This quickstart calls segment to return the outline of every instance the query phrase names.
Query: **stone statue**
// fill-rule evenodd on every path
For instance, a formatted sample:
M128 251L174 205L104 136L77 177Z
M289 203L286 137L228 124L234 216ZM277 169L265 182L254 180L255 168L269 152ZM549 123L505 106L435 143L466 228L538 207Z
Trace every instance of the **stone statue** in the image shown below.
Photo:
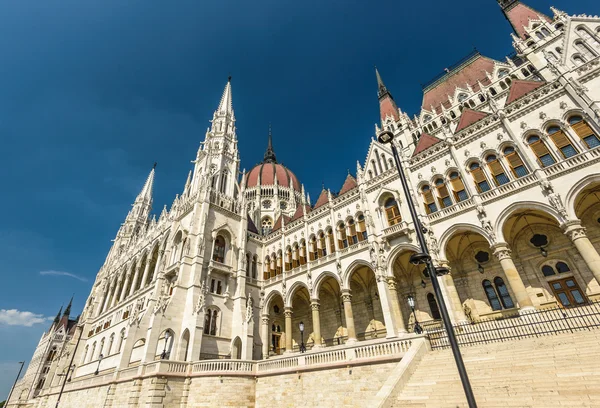
M309 292L312 296L313 290L313 288L312 275L310 271L307 274L307 284Z
M463 305L463 310L466 317L470 322L473 322L472 310L471 309L466 302Z
M246 311L246 315L245 319L247 323L250 323L253 319L253 300L252 296L248 296L247 303Z

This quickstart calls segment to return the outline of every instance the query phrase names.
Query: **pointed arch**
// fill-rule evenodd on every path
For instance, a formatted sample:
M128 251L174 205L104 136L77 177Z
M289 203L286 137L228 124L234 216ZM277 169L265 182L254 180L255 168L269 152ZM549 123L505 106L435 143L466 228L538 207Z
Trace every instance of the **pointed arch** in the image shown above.
M306 283L305 283L301 281L295 281L291 286L287 293L287 297L284 301L284 305L287 307L292 307L292 301L294 297L294 296L299 289L304 288L310 293L310 291Z
M365 260L360 259L356 259L347 267L342 276L342 280L343 284L341 288L344 289L350 289L350 280L352 275L358 268L362 266L366 267L370 269L374 272L373 265L369 262Z
M575 204L576 200L580 193L593 183L600 183L600 173L593 173L586 176L573 185L570 189L565 196L565 207L570 218L577 218L575 208Z
M267 313L270 309L270 305L273 300L276 296L278 296L282 299L284 299L281 293L277 290L272 290L265 298L263 308L263 313Z
M503 231L506 221L516 212L520 210L536 210L547 213L555 219L559 225L562 223L561 217L555 209L546 204L532 201L520 201L511 204L501 211L497 218L494 226L498 242L506 242Z
M440 259L446 259L446 249L447 245L450 240L455 234L459 232L463 232L467 231L476 233L480 235L487 240L490 246L493 244L492 240L487 231L479 226L473 224L463 223L453 225L441 234L439 241Z
M385 269L387 273L387 276L394 277L393 266L396 258L400 255L405 251L420 252L420 248L416 245L405 243L400 243L393 248L390 252L387 258L387 264L385 265Z
M322 283L328 278L332 278L337 282L341 290L342 284L342 283L339 277L336 273L329 271L324 271L319 274L316 278L314 282L313 297L317 298L318 300L319 293L319 289L320 291Z

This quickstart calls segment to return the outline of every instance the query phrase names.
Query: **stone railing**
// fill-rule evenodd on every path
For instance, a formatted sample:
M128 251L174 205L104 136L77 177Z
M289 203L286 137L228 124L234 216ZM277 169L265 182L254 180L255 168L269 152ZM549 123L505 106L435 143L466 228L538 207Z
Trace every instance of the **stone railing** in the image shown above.
M595 162L600 159L600 148L596 148L591 150L585 151L562 161L554 164L543 169L547 176L552 179L557 177L561 175L562 173L567 172L578 167L585 166Z
M243 360L214 360L210 361L206 361L193 363L191 373L207 373L224 372L231 373L229 372L254 373L255 371L255 362Z
M483 202L491 201L499 197L504 197L519 190L528 186L536 182L537 178L535 174L529 174L519 178L508 183L504 184L486 192L481 194L480 197Z
M432 221L437 221L457 213L462 211L467 210L473 206L473 199L469 197L469 199L459 202L453 205L439 210L433 213L429 214L429 219Z

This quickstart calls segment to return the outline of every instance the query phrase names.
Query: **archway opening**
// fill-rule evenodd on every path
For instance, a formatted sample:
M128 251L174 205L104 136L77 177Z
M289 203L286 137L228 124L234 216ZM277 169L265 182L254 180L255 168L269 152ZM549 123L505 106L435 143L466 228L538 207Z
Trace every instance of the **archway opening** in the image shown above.
M374 271L367 266L361 265L352 272L350 279L350 287L352 295L352 308L357 339L362 340L380 337L385 337L386 332L380 298L377 288L377 283Z

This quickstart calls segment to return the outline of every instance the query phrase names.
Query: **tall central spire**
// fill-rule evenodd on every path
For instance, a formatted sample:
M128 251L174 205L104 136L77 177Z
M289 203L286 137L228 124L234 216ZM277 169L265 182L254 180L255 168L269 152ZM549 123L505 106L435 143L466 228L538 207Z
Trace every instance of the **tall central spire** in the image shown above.
M224 115L232 115L233 113L232 101L231 84L231 76L229 76L228 81L224 89L223 95L222 95L219 106L217 110L217 114Z
M378 86L378 98L382 99L381 98L386 95L391 95L384 84L377 67L375 67Z
M381 77L377 67L375 67L378 86L378 96L380 107L380 112L381 124L385 121L387 117L392 117L395 121L399 121L399 111L397 106L391 94L386 87Z
M272 135L271 124L269 124L268 143L267 149L264 156L263 161L265 163L277 163L275 153L273 149L272 142Z
M154 164L151 171L148 176L146 181L136 201L140 200L143 201L148 201L148 202L152 201L153 183L154 182L155 170L157 163L154 163Z

